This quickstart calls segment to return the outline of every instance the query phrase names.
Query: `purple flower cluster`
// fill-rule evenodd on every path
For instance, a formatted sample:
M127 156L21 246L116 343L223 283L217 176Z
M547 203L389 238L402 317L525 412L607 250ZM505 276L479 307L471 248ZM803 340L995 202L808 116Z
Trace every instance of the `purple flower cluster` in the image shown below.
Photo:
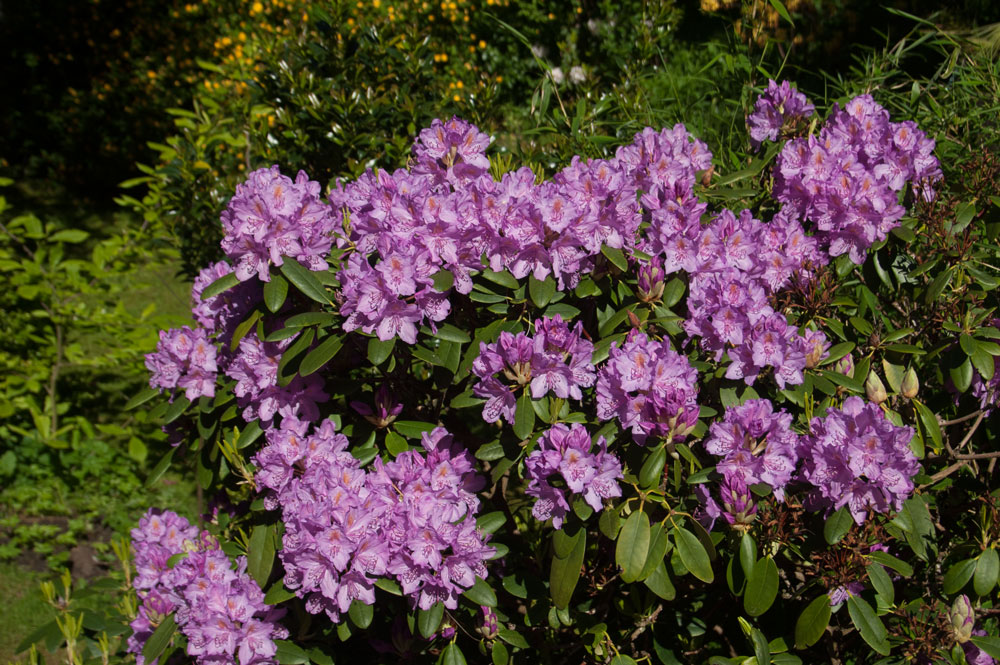
M932 153L935 144L911 121L892 123L886 110L874 101L869 94L853 98L842 110L836 106L818 135L792 140L784 147L775 167L774 195L795 219L810 221L818 231L818 236L831 256L847 254L854 263L863 263L866 249L876 242L885 239L888 232L897 225L905 210L899 202L899 194L910 181L914 193L929 201L935 197L933 186L942 176L939 163Z
M913 428L893 425L876 404L866 403L859 397L853 396L845 400L841 409L828 409L826 418L813 418L810 435L800 440L799 455L803 462L801 478L813 486L805 504L812 509L837 509L847 505L856 523L863 523L869 511L882 512L899 509L913 490L912 478L921 467L908 445L914 434Z
M553 318L544 317L536 321L534 338L522 332L515 335L505 331L500 333L498 341L490 344L480 342L480 354L472 364L472 373L481 380L473 387L475 395L488 399L482 412L485 422L495 422L502 416L509 424L514 422L516 402L514 391L529 384L532 398L539 399L550 393L559 398L582 400L581 388L593 386L596 371L592 362L593 344L582 337L583 329L580 321L572 329L558 314ZM502 374L511 384L504 383L497 377Z
M269 425L276 413L285 416L296 415L307 420L319 419L318 404L330 398L323 390L323 380L317 373L304 377L296 375L286 386L278 386L278 369L282 354L294 341L298 335L275 342L260 341L255 331L251 331L240 340L238 350L225 368L225 374L237 382L234 390L246 423L259 418L264 426Z
M278 622L285 611L272 609L264 603L264 593L246 572L246 557L238 557L236 570L215 539L206 532L199 534L198 529L173 512L150 510L131 532L137 572L133 584L142 602L137 617L131 624L133 634L128 641L128 652L136 654L138 665L146 665L142 654L143 646L161 622L171 613L187 641L187 652L198 664L229 665L238 662L242 665L263 665L275 662L276 646L274 639L285 639L289 634Z
M193 401L202 396L214 397L216 376L218 371L216 347L209 340L205 330L199 328L194 330L187 326L177 329L160 331L156 352L145 355L146 368L151 372L150 386L154 388L164 388L172 392L176 388L184 388L187 399Z
M754 111L746 119L752 146L755 151L766 140L775 141L788 131L793 130L814 114L815 108L804 95L791 87L788 81L783 81L780 85L773 80L769 80L767 91L756 101Z
M244 282L256 274L264 283L270 280L270 265L282 266L284 256L294 258L311 270L322 270L327 268L326 258L332 246L332 234L339 221L332 208L320 200L320 183L310 180L301 170L294 181L281 174L278 165L251 172L246 181L237 186L235 194L221 217L224 233L222 248L234 263L237 278Z
M270 509L280 508L285 528L281 558L285 571L285 585L305 600L310 613L326 612L334 622L356 601L374 604L374 583L378 577L394 577L415 606L426 610L438 602L455 610L458 595L488 574L484 564L494 553L474 524L480 501L475 495L484 483L473 471L473 459L442 427L423 435L422 444L426 453L406 450L389 463L376 458L373 470L365 471L347 449L348 441L328 419L308 435L309 424L291 416L283 419L281 428L267 431L267 444L256 457L258 486L268 491L264 501Z
M554 527L559 530L570 507L567 498L567 492L583 496L588 505L596 511L601 511L605 499L621 496L621 490L617 481L623 477L621 463L615 455L607 452L607 445L604 437L598 437L596 454L591 452L592 447L591 436L582 424L557 424L543 434L538 441L538 447L525 459L525 470L528 483L525 493L537 499L531 511L535 518L542 521L552 518ZM549 480L558 473L566 487L554 487Z
M609 360L597 375L597 417L602 420L617 418L623 428L631 429L634 440L642 446L649 435L661 436L671 441L680 441L692 431L700 412L697 402L697 372L685 357L672 350L667 339L661 342L649 339L646 335L633 330L623 345L612 344Z
M723 458L715 467L726 479L737 477L748 486L764 482L771 487L777 500L783 501L785 486L791 481L798 459L798 435L791 430L792 415L783 410L775 412L772 403L766 399L756 399L726 410L723 420L712 424L704 447L709 453Z
M807 357L817 344L823 346L826 338L819 332L812 331L804 338L788 323L784 315L772 308L769 298L795 278L804 279L809 273L810 266L822 263L824 257L817 251L815 242L805 234L800 224L779 213L769 224L762 223L745 210L737 218L731 211L724 211L701 231L693 261L697 266L691 277L687 303L689 315L683 326L688 334L699 338L699 346L719 359L727 352L731 361L725 377L752 384L764 368L772 367L779 387L803 382L803 369L808 366Z
M191 297L192 303L192 315L196 322L210 333L216 335L224 344L231 339L235 328L250 312L255 305L262 300L262 291L258 282L244 282L208 299L202 300L201 295L205 288L217 280L233 272L233 268L226 261L220 261L201 270L194 280Z
M444 270L452 274L455 291L467 294L472 288L471 273L482 269L484 260L492 271L509 270L518 280L530 274L541 281L552 275L560 289L573 288L583 274L593 271L603 246L624 249L635 248L643 213L636 196L640 190L650 197L649 210L656 209L654 224L663 227L661 244L667 240L674 215L696 224L704 207L693 198L694 171L710 166L711 155L701 142L692 142L682 125L659 133L647 129L609 160L574 160L550 180L539 183L529 167L506 173L496 182L487 171L489 162L484 153L490 139L466 122L455 118L422 131L413 149L413 168L389 173L368 171L356 180L339 186L331 196L334 206L348 210L350 222L348 236L339 240L340 246L353 250L341 275L341 312L346 315L345 330L360 329L386 340L396 336L413 344L420 324L443 321L451 309L447 294L434 287L434 276ZM695 212L671 213L678 191L686 192L687 204Z
M746 529L754 521L757 511L757 506L746 483L739 475L733 474L723 478L718 490L719 500L717 501L706 484L698 484L695 489L695 493L701 504L695 516L710 531L719 517L723 517L728 524L738 529Z

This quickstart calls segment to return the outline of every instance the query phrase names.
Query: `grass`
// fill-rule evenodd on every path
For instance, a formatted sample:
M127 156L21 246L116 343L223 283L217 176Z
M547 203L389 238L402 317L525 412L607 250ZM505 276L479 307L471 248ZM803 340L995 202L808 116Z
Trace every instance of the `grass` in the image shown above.
M4 602L0 603L0 625L3 629L0 633L0 664L24 659L24 654L19 655L15 652L18 644L40 626L54 618L56 612L44 600L38 585L44 578L43 574L28 570L16 564L10 563L0 563L0 596Z

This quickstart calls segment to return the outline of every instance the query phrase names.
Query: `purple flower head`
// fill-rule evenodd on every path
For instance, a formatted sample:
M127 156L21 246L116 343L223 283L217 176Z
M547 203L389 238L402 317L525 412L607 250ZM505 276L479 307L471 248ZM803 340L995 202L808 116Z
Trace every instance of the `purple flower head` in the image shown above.
M664 278L665 274L662 260L654 256L650 261L643 261L638 264L637 294L640 301L647 303L659 302L662 298L665 284Z
M205 288L217 280L233 272L233 268L223 260L203 269L194 280L191 296L193 317L198 324L226 344L231 338L235 328L262 298L262 289L258 283L242 283L208 299L202 300L201 295Z
M221 216L224 233L222 247L235 266L235 272L239 281L245 281L256 275L263 281L270 281L270 265L282 266L284 256L294 258L311 270L325 270L328 266L325 260L332 246L332 233L339 221L332 208L320 200L320 183L310 180L301 170L294 181L281 174L278 165L253 171L244 183L238 185L234 196Z
M186 325L179 329L173 329L160 332L160 338L156 352L146 355L146 367L151 371L150 386L154 388L164 388L172 392L176 388L184 388L187 399L193 401L202 396L214 397L216 376L218 371L216 346L210 342L206 331L202 328L192 329Z
M757 99L754 110L747 118L747 125L749 129L752 147L756 151L764 140L775 141L791 132L814 114L815 109L805 96L791 87L788 81L782 81L781 85L770 79L766 92Z
M835 607L847 601L852 596L857 595L863 592L865 588L864 584L857 581L853 581L835 588L828 590L828 594L831 606Z
M429 174L453 183L478 177L489 169L489 161L485 153L491 141L489 136L479 131L477 127L457 117L445 122L438 119L432 121L431 126L421 131L412 149L414 160L413 173Z
M806 504L816 509L835 510L847 505L856 523L862 524L870 511L885 513L901 509L903 502L913 490L912 478L921 467L908 445L913 435L913 428L893 426L877 405L865 402L859 397L853 396L846 399L841 410L829 408L825 418L814 418L811 424L811 435L801 439L800 457L803 461L802 479L814 486Z
M697 404L697 373L686 358L670 349L668 341L656 342L645 335L633 330L621 347L616 343L612 345L608 362L598 373L597 386L597 415L602 420L618 418L623 427L631 429L636 442L643 446L649 434L680 442L692 430L698 418L699 408Z
M747 401L742 405L727 409L723 420L712 424L705 445L706 451L723 458L717 465L717 469L727 479L738 478L748 485L767 483L773 490L776 498L781 502L784 497L784 488L791 479L798 459L798 436L791 430L792 416L783 410L775 413L771 401L764 399Z
M568 494L579 495L596 511L602 510L604 499L621 496L621 490L617 481L623 477L621 463L613 454L607 452L607 445L603 437L599 437L596 443L598 449L596 453L591 452L592 447L591 436L582 424L565 425L556 424L538 439L538 447L525 459L525 471L528 484L525 493L537 499L531 511L535 518L542 521L552 518L554 527L560 529L569 509ZM550 480L558 474L566 488L553 486Z
M712 530L717 519L722 516L729 525L738 530L747 530L754 520L757 512L757 507L747 486L739 475L725 476L718 489L718 500L712 493L710 488L705 484L696 485L695 493L699 500L700 505L694 517L708 530Z

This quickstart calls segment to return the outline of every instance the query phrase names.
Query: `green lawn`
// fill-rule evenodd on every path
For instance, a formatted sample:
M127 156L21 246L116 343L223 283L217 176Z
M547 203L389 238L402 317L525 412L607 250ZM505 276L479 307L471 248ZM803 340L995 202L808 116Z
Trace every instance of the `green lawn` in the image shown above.
M55 612L44 600L38 585L44 578L43 574L27 570L13 563L0 563L0 624L3 628L0 632L0 663L4 664L24 659L24 654L18 656L16 652L17 644L33 631L54 617Z

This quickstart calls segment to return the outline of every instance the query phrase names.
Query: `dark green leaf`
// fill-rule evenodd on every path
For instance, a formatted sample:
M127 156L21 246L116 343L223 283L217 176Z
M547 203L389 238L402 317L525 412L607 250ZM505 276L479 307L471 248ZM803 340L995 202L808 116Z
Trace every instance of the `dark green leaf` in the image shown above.
M911 400L915 406L919 415L924 428L930 436L937 450L942 447L942 434L939 422L935 415L930 409L920 402L916 400Z
M744 608L748 615L754 617L759 616L767 611L775 600L778 590L778 572L776 564L771 557L767 556L757 561L748 577L747 586L744 596Z
M517 648L527 649L529 646L526 640L521 634L511 630L501 628L498 632L498 637L505 642Z
M247 560L247 571L260 587L265 586L272 570L275 554L274 531L273 525L258 525L253 527L248 545Z
M534 277L530 275L528 287L530 296L534 304L539 308L543 308L548 305L556 291L556 282L550 275L543 281L538 280Z
M266 593L264 599L265 604L272 605L276 605L296 597L296 593L285 588L280 578Z
M491 649L491 658L493 665L508 665L509 661L509 653L502 641L497 640L493 642Z
M808 647L814 644L822 637L828 625L831 614L830 598L825 592L813 600L805 609L799 617L795 626L795 646L800 649Z
M304 327L314 325L321 327L327 327L334 324L337 320L337 316L331 313L325 312L305 312L303 313L294 315L285 320L285 327Z
M964 393L970 387L973 376L973 369L971 359L966 357L962 363L956 367L950 367L949 372L950 376L955 387L960 393Z
M770 650L768 642L763 633L757 628L752 628L750 635L756 661L758 665L770 665Z
M877 594L882 597L887 605L892 606L894 603L894 587L891 579L882 566L877 563L870 563L866 568L868 576Z
M740 564L745 576L749 577L756 563L756 544L752 536L748 533L744 533L740 540L739 552Z
M453 286L454 282L454 276L451 271L444 269L434 274L432 277L434 289L439 292L445 292Z
M601 250L603 255L622 272L626 272L628 268L628 263L626 258L621 249L610 247L606 245L602 245Z
M475 584L462 594L476 605L492 607L496 607L497 603L497 597L495 592L485 580L477 577Z
M621 524L621 518L617 511L609 508L603 511L599 520L598 525L601 532L604 536L611 540L616 540Z
M973 579L973 587L978 596L985 596L995 587L1000 570L1000 557L995 549L989 548L982 552L978 558L975 573Z
M645 562L638 576L637 581L642 581L652 575L657 566L664 561L664 558L669 542L666 531L664 529L662 524L658 523L653 525L650 531L650 536L649 549L645 558Z
M621 578L627 583L635 582L643 568L649 550L650 538L650 524L648 516L643 511L635 511L628 517L619 534L616 547L616 562L622 569Z
M418 610L417 617L417 625L420 635L427 639L436 633L443 617L444 609L443 603L439 602L427 610Z
M971 356L975 353L977 346L975 339L970 334L962 333L959 339L961 349L969 356Z
M447 323L440 326L434 336L440 339L453 342L463 343L467 343L471 341L470 337L467 333L453 325Z
M313 273L292 257L283 257L283 263L281 267L282 274L305 296L319 303L333 305L322 284Z
M925 303L929 305L934 303L939 297L951 280L953 275L953 268L949 268L937 275L928 287L924 297Z
M851 595L847 601L848 610L852 621L864 640L879 654L887 656L890 652L890 647L887 641L888 632L870 605L859 596Z
M676 591L671 581L665 565L665 561L661 559L650 575L643 582L652 592L661 598L668 601L672 601L676 595Z
M128 401L123 408L127 411L135 408L147 402L161 393L160 389L148 388L144 388L128 400Z
M522 439L527 439L533 432L535 421L535 414L532 404L531 394L526 389L518 399L516 404L515 421L513 427L515 435Z
M641 488L648 489L656 486L659 484L666 461L667 454L665 448L661 446L651 453L641 467L639 475L639 482Z
M450 643L445 648L440 659L441 665L466 665L466 660L458 645L454 643Z
M486 279L494 283L512 290L516 290L519 285L517 279L507 271L495 272L488 269L484 269L481 274Z
M842 342L831 347L828 351L828 356L819 364L824 365L829 364L841 359L851 352L855 348L855 344L852 342Z
M328 363L339 352L343 345L343 338L339 335L331 335L325 339L315 348L308 352L302 360L299 367L299 374L302 376L307 376L313 373Z
M277 312L283 305L286 299L288 291L288 283L286 279L278 274L272 274L269 282L265 283L263 290L264 301L269 311L273 313Z
M779 0L769 0L771 5L782 18L794 27L794 23L783 3ZM762 662L758 665L765 665L767 664Z
M348 612L350 618L354 625L361 629L365 629L371 624L374 614L374 607L357 599L352 602Z
M396 337L393 337L388 340L384 341L377 338L371 338L368 343L367 354L368 359L373 365L378 366L390 356L395 345Z
M913 568L909 564L886 552L880 551L874 551L868 555L870 559L879 563L888 568L894 570L904 577L910 577L913 573Z
M167 424L171 423L179 418L187 409L191 403L186 397L181 396L177 396L172 404L168 407L164 416L164 422Z
M707 583L711 583L714 579L714 574L708 554L701 542L694 534L682 527L675 527L672 532L679 556L685 567L697 578Z
M625 655L619 654L614 657L610 661L609 665L636 665L636 661L632 657Z
M150 663L158 658L163 652L170 642L177 627L176 621L173 613L170 613L160 624L153 633L146 641L142 650L142 654L145 662Z
M394 422L393 426L396 431L407 438L414 439L418 439L422 438L423 433L432 431L438 426L433 423L420 421L402 420Z
M977 559L966 559L951 566L945 574L943 578L942 588L945 593L950 595L956 593L964 587L973 576L977 568Z
M235 286L239 281L234 271L210 283L202 292L200 298L202 300L207 300Z
M988 353L978 342L973 342L977 345L971 357L971 362L984 381L988 382L993 378L995 370L995 364L993 356Z
M828 517L824 525L824 537L827 543L832 545L838 542L847 534L854 522L848 508L844 506Z
M160 460L150 472L147 478L145 485L148 489L160 479L169 467L172 461L173 456L177 448L171 448Z
M275 658L280 665L303 665L309 662L309 656L303 649L294 643L288 640L275 640L276 650Z
M995 659L1000 659L1000 637L987 635L985 636L972 636L971 639L972 643Z
M408 449L408 445L406 439L393 431L386 432L385 441L386 448L393 457L397 456Z
M250 445L262 435L263 431L258 420L254 420L247 425L240 433L236 441L235 446L238 449L242 449Z
M583 560L586 548L586 529L580 528L573 536L564 536L571 540L573 545L568 557L553 556L550 574L550 592L553 602L557 608L564 609L568 607L574 590L580 577ZM556 533L563 533L567 528L564 524L564 530Z

